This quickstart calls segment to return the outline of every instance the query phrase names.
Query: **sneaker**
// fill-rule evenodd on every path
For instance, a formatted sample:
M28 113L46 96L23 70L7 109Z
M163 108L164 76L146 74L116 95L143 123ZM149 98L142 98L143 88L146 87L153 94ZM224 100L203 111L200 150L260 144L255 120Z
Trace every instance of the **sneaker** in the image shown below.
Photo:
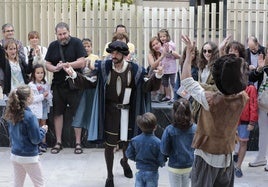
M267 164L267 160L260 160L262 161L257 161L251 162L249 163L249 167L253 167L264 166Z
M174 103L174 99L170 99L167 103L168 105L172 105Z
M239 168L235 167L235 175L237 178L241 178L243 175L242 170Z
M264 171L268 172L267 165L265 168L264 166Z
M236 162L238 161L238 154L234 154L233 157L233 161Z
M41 155L44 153L39 149L38 150L38 154Z
M157 98L158 101L161 101L164 97L165 99L165 94L162 94L158 93Z
M170 98L166 97L164 97L161 101L161 102L170 101Z
M46 152L47 150L47 144L45 143L40 143L39 146L39 150L43 151L41 152Z

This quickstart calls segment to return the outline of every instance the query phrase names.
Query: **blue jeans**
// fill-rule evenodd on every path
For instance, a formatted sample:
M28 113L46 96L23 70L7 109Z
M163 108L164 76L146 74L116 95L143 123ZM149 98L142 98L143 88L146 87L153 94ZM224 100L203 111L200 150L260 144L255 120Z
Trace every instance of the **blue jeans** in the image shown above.
M135 187L157 187L158 185L159 174L158 171L138 171L136 174L136 176Z
M181 73L177 72L177 77L175 83L174 90L173 88L174 94L174 98L173 96L174 100L174 101L179 99L181 97L176 93L180 86L180 81L181 83L180 78L180 74Z

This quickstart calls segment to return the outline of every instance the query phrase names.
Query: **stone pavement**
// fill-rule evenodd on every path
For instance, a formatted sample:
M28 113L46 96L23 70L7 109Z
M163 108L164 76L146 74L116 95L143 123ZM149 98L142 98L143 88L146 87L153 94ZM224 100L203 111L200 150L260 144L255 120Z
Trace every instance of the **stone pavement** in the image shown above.
M65 148L58 154L54 155L49 152L43 154L40 157L46 182L46 187L104 187L106 176L106 171L104 159L103 149L88 148L84 149L84 153L80 155L75 155L72 148ZM264 172L264 167L251 168L247 166L249 161L253 160L258 153L254 151L248 151L242 168L244 175L242 178L235 178L235 187L268 187L268 172ZM0 147L0 187L12 187L12 178L13 172L11 163L9 159L10 153L10 148L6 147ZM115 153L114 172L114 177L115 187L130 187L134 186L134 179L128 179L124 177L122 169L119 162L123 152L121 150ZM167 167L159 169L160 176L159 179L159 187L169 187ZM24 187L31 187L33 186L28 176L27 175ZM134 173L136 171L134 162L129 161Z

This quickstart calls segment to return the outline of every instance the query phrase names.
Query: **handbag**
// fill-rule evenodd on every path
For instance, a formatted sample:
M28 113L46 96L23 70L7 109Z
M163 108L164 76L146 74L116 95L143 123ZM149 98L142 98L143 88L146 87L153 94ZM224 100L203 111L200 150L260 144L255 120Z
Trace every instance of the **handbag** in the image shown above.
M79 90L78 86L76 85L74 80L69 76L66 76L65 82L66 80L67 82L67 84L70 90ZM65 62L65 60L62 47L59 43L59 46L60 54L62 62Z
M78 88L77 83L76 85L74 79L73 79L69 76L67 76L65 80L67 81L68 86L70 90L79 90L79 86Z
M268 78L265 72L264 73L263 84L261 86L259 90L258 100L258 104L259 108L268 113Z

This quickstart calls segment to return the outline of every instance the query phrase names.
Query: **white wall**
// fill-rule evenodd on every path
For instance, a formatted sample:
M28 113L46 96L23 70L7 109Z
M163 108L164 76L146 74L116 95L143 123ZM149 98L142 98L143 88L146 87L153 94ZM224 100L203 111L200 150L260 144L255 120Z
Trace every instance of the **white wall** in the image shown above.
M165 2L161 1L143 1L143 6L146 7L158 7L165 8L180 7L188 7L189 5L189 1L185 2L173 2L163 1Z

